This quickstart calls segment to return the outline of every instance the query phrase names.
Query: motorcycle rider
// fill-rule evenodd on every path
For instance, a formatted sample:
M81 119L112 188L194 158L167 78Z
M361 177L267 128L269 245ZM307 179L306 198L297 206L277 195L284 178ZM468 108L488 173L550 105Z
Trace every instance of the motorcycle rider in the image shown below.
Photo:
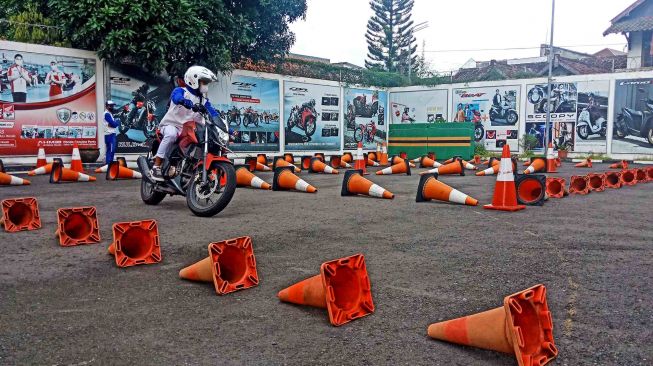
M153 180L160 181L164 180L162 173L161 166L177 139L185 123L193 121L201 125L205 123L200 109L196 112L191 109L202 101L203 103L199 108L205 108L208 113L214 118L220 115L212 106L206 96L208 92L208 86L212 81L217 81L217 77L213 72L206 68L201 66L191 66L186 72L184 76L185 87L178 87L174 89L171 95L171 101L169 109L159 124L159 129L163 135L154 160L154 165L149 174Z
M503 104L503 100L499 89L496 89L496 92L493 98L493 105L498 108L502 108Z
M104 119L105 133L104 139L106 148L106 164L113 162L117 144L116 132L116 128L120 125L120 119L114 119L113 115L115 112L115 104L112 100L108 100L105 105Z
M300 113L304 111L306 109L312 110L315 108L316 104L316 103L315 99L311 99L310 101L303 103L300 109Z

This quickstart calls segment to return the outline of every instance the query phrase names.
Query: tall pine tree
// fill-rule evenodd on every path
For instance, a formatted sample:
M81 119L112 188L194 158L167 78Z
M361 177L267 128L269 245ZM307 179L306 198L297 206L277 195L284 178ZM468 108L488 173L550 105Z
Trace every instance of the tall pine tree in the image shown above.
M408 73L409 57L413 65L417 64L416 52L417 48L416 40L412 31L413 23L411 19L414 0L370 0L370 5L374 13L368 22L366 36L368 47L368 58L365 62L365 66L369 69L378 69L393 72Z

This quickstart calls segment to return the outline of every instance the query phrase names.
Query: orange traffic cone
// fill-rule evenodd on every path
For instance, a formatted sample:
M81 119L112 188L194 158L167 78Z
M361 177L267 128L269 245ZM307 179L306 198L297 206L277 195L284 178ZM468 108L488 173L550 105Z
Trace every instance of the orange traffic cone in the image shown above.
M379 162L381 166L385 166L389 165L388 159L387 148L387 144L384 142L381 147L381 156L379 160Z
M546 180L546 193L549 198L561 198L568 194L566 187L566 182L564 178L560 178L548 177Z
M180 278L193 281L209 282L213 282L216 293L222 295L250 288L258 285L259 281L251 238L246 236L208 244L208 257L190 266L181 269L179 273Z
M456 319L432 324L428 327L428 335L432 338L458 344L507 353L514 354L519 366L544 365L557 356L558 351L554 344L552 318L547 303L545 285L537 285L504 298L503 307L498 308Z
M0 220L0 225L4 226L5 232L12 232L38 230L41 226L41 223L37 199L33 197L27 197L25 198L6 199L0 202L2 210L2 216Z
M343 162L340 155L333 155L329 156L329 165L333 168L337 169L341 167Z
M455 160L455 161L427 171L420 174L425 176L426 174L435 173L439 175L451 175L458 174L464 177L465 173L464 168L462 160Z
M364 175L368 174L366 169L367 163L366 165L366 160L364 155L363 152L362 142L359 142L358 145L356 154L356 158L355 162L354 169L358 170L362 170Z
M368 153L367 166L378 167L381 165L377 162L369 158L369 154ZM371 152L370 154L372 154Z
M547 149L546 160L546 172L549 173L553 173L557 172L557 165L555 159L555 155L553 145L550 141Z
M353 162L353 157L352 153L348 152L344 152L346 153L343 153L341 160L345 162L345 163L349 163Z
M635 169L630 169L632 170L622 170L621 175L621 180L622 186L627 185L629 186L634 185L637 183L635 177L636 179Z
M361 317L374 313L374 307L369 278L367 272L364 257L361 253L351 256L323 263L320 268L320 274L301 281L279 292L278 296L281 301L323 308L327 308L329 319L332 325L339 326Z
M319 159L323 162L325 162L326 161L325 156L325 154L323 153L315 153L314 156L315 157Z
M302 169L297 168L295 165L290 163L286 161L281 157L277 157L274 162L273 166L273 170L276 170L276 168L281 167L292 167L294 172L296 173L300 173Z
M442 201L472 206L478 205L478 201L471 197L437 180L438 174L428 174L426 175L422 175L419 184L416 198L416 202L422 202L434 199Z
M624 160L620 161L622 162L615 163L610 165L609 168L612 169L628 169L628 161Z
M443 162L444 165L449 164L455 161L460 158L461 160L462 158L462 156L457 155L450 158Z
M442 166L442 164L432 159L427 156L423 157L422 157L420 161L420 167L423 168L436 168Z
M409 161L405 160L400 162L399 162L389 167L383 169L376 172L376 175L382 175L405 174L409 176L411 175L411 167Z
M268 167L268 166L263 164L259 162L257 162L256 165L256 171L272 171L272 168Z
M647 177L647 178L649 182L653 181L653 167L648 167L647 169L646 167Z
M391 165L395 165L401 163L405 161L406 160L400 157L401 156L393 155L389 160L389 164ZM416 166L412 161L408 161L409 164L411 168L416 168Z
M480 165L481 163L481 159L480 155L474 155L472 162L471 160L472 164L476 165Z
M588 184L591 191L601 192L605 190L606 186L605 185L605 174L597 173L587 174L588 180Z
M250 172L247 165L236 165L236 169L237 187L249 187L267 190L271 190L271 185L255 175Z
M542 206L547 198L546 191L546 176L542 175L518 175L515 180L517 200L519 204L522 204L532 206Z
M44 147L39 147L37 155L36 168L39 168L45 166L47 163Z
M489 209L505 211L517 211L525 208L525 205L517 205L516 188L514 180L513 167L513 162L511 159L509 145L505 143L503 150L492 203L488 205L484 205L484 209Z
M294 165L295 161L294 156L292 153L284 153L284 160Z
M478 168L474 165L469 162L468 162L464 160L460 159L465 169L472 170L477 170Z
M378 155L374 152L369 152L368 155L368 161L376 162L378 159Z
M605 182L606 188L610 188L617 189L621 188L621 172L605 172Z
M306 156L302 156L300 161L301 163L301 169L304 170L308 170L310 169L310 165L313 158L313 156L308 155Z
M585 195L590 193L589 180L587 176L571 176L570 181L569 194L576 194Z
M266 154L261 153L257 155L256 160L259 163L267 166L268 162L268 158Z
M490 163L488 163L492 166L482 171L476 173L476 176L479 176L494 175L498 173L500 166L500 161L498 160L490 160Z
M70 169L76 172L83 173L84 173L84 171L77 142L74 142L73 147L71 161Z
M531 174L539 172L542 172L546 170L546 164L547 162L545 158L537 157L533 157L535 158L531 158L531 163L526 170L524 170L523 174Z
M52 170L50 176L50 183L73 182L92 182L96 181L96 177L80 173L67 168L63 167L63 165L56 162L53 165Z
M580 168L584 167L588 168L592 168L592 162L590 158L589 157L584 161L575 165L575 167Z
M31 183L29 180L20 178L15 176L0 172L0 186L3 185L30 185Z
M345 173L342 185L341 196L359 195L365 195L379 198L392 199L394 198L394 194L368 180L362 176L362 171L358 170L350 170Z
M114 161L109 164L109 167L106 173L106 180L132 179L141 179L142 177L141 173L123 166L121 166L119 161Z
M84 244L92 244L99 243L101 239L100 235L96 207L89 207L61 208L57 210L57 226L56 235L59 239L60 246L74 246Z
M275 191L290 190L294 190L301 191L309 193L313 193L317 192L317 189L303 180L296 176L293 172L292 167L279 167L274 170L274 178L272 188Z
M318 158L314 157L311 161L309 169L310 174L311 173L318 173L335 174L339 174L339 171L333 168L326 164Z
M131 162L133 161L127 162L124 157L119 157L114 161L118 162L121 167L126 167L130 169L138 169L138 165L137 162ZM94 170L94 173L100 174L101 173L106 173L108 169L109 166L110 165L106 164Z
M143 264L154 264L160 262L162 258L157 223L155 220L145 220L141 221L114 223L112 228L114 242L108 248L108 253L114 255L117 267L128 267Z
M380 163L382 157L381 153L382 153L381 145L382 144L377 142L376 145L376 154L375 152L376 158L375 162L376 161Z
M63 165L63 161L59 158L54 158L52 163L50 163L35 169L28 172L28 176L32 176L50 174L55 163L59 163L62 167Z
M638 168L640 169L636 169L636 179L637 183L644 183L649 181L648 176L647 170L644 168Z

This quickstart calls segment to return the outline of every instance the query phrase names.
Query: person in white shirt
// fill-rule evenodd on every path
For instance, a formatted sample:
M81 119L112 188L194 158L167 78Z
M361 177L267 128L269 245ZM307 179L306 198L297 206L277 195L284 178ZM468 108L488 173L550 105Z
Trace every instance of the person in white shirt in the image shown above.
M14 58L14 64L9 67L7 74L8 79L10 83L13 100L16 103L25 103L27 100L27 85L32 83L28 72L23 66L23 56L20 54L16 54Z

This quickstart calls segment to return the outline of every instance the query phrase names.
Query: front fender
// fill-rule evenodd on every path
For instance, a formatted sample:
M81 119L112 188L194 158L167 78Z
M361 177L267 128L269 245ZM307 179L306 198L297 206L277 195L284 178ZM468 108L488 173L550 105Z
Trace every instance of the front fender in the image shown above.
M203 165L206 166L210 167L214 162L221 161L233 165L233 162L226 157L222 156L217 156L209 153L207 156L206 163L203 161L199 161L196 165L195 167L196 169Z

